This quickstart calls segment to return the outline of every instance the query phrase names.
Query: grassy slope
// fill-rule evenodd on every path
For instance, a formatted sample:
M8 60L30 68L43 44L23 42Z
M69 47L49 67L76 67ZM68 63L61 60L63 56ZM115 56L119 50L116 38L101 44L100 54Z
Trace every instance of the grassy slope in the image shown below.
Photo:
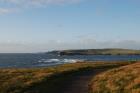
M140 93L140 63L136 63L134 64L133 64L126 66L115 69L112 70L101 74L95 77L92 82L90 86L91 88L91 93Z
M63 55L74 55L78 54L85 55L83 54L94 55L125 55L136 54L140 54L140 50L136 50L126 49L87 49L83 50L68 50L60 51L60 54Z
M116 67L128 64L127 62L125 63L121 62L123 63L82 63L66 64L61 66L48 68L24 69L0 69L0 93L47 93L53 93L48 91L53 90L55 90L55 85L52 84L56 84L54 82L60 81L64 81L65 80L65 76L70 75L71 77L72 73L73 73L87 70L95 68Z

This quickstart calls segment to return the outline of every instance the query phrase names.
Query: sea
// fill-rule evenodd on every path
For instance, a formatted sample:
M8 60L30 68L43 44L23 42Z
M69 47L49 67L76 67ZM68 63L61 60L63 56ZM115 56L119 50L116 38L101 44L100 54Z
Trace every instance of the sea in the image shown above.
M104 62L113 61L111 62L119 61L123 61L121 62L127 61L140 60L140 55L79 55L67 56L63 56L55 55L44 53L5 53L7 54L1 53L0 56L0 68L26 68L43 67L47 67L61 65L61 64L74 63L78 61L90 61L94 62L99 61L106 61Z

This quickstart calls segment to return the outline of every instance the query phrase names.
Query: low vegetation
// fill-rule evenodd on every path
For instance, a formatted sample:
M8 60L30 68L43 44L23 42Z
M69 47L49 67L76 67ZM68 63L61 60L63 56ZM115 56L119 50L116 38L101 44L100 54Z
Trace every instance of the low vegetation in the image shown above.
M70 50L56 51L49 52L49 53L63 55L140 55L140 50L125 49L82 49L80 50Z
M125 66L115 69L106 72L98 75L93 79L91 85L90 83L90 87L91 93L140 93L140 63L136 63L134 64L130 64L132 65Z
M61 87L61 82L65 82L65 79L66 81L68 77L70 77L75 74L92 69L99 68L111 68L126 65L130 63L128 62L112 62L114 63L109 62L103 63L105 62L98 62L94 63L88 62L78 62L80 63L67 64L55 67L45 68L40 68L16 69L0 69L0 93L51 93L55 92L60 85ZM133 78L133 76L129 75L131 76L127 78ZM140 86L138 85L134 87L137 88ZM131 87L131 85L127 87ZM113 87L111 86L110 86L111 88ZM112 74L114 73L113 71ZM55 85L58 84L57 86ZM118 71L117 69L116 71ZM137 73L136 71L135 73Z

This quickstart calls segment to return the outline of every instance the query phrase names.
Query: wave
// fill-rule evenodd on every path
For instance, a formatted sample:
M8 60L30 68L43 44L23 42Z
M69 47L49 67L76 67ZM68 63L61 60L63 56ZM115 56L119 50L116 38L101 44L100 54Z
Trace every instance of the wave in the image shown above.
M83 61L84 60L74 59L42 59L37 62L42 63L75 63L79 61Z

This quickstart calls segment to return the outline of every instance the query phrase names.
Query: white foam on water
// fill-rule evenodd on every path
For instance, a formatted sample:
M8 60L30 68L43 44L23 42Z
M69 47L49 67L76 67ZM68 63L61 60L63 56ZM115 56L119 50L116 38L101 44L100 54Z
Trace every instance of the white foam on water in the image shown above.
M75 63L79 61L83 61L84 60L74 59L42 59L37 62L42 63L53 63L51 64L56 63Z
M79 61L78 59L63 59L63 62L66 63L75 63Z

